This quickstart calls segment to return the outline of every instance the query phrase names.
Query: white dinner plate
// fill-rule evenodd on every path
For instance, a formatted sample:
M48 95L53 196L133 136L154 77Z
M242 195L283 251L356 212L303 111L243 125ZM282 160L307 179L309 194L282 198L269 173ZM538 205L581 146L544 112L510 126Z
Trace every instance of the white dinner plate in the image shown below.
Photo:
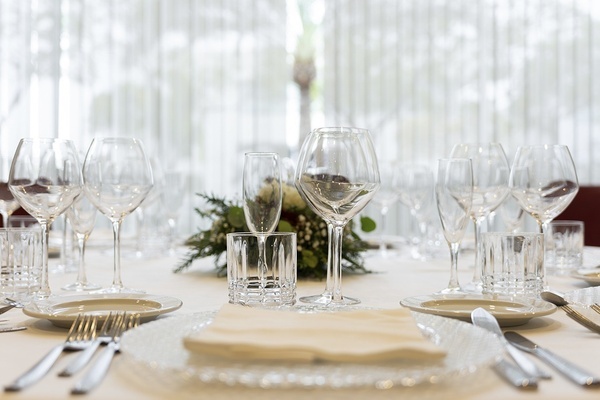
M178 310L182 305L182 301L173 297L145 294L117 293L119 294L92 294L57 296L42 301L34 302L24 307L23 311L26 315L37 318L50 320L54 325L61 327L70 327L78 313L87 313L98 315L100 320L107 316L110 311L123 311L140 314L140 322L146 322L153 319L162 314Z
M586 281L589 285L600 285L600 268L591 268L587 269L583 267L582 269L578 269L572 272L571 275L572 277Z
M551 314L556 310L556 306L548 302L537 299L471 294L434 294L407 298L402 300L400 304L414 311L459 319L465 321L471 322L471 312L475 309L480 307L485 309L495 316L501 326L513 326L525 324L532 318Z
M308 362L241 361L189 352L183 345L183 338L204 328L212 321L215 312L197 314L176 316L142 325L125 333L121 341L121 350L125 357L126 368L148 384L159 383L163 390L176 390L184 387L193 393L206 384L221 384L268 389L285 388L336 388L373 387L381 389L452 382L461 377L467 377L496 363L503 356L503 348L498 338L489 332L461 321L413 312L413 316L423 335L448 352L442 360L429 361L401 360L361 364L354 363Z

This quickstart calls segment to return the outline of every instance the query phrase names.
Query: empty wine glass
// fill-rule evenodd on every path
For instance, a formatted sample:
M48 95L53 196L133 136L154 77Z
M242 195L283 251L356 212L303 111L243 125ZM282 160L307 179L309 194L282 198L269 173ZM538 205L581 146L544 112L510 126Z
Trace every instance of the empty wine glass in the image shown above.
M141 291L124 287L121 277L120 250L120 230L123 219L138 207L153 187L153 177L151 167L140 140L133 138L114 137L110 138L94 138L88 150L83 167L84 189L90 201L111 221L114 238L114 275L112 285L108 288L100 290L104 293L137 292Z
M452 159L439 159L438 164L438 174L435 188L437 207L443 230L444 236L450 248L451 262L451 273L448 287L438 292L444 294L462 292L458 279L457 270L459 247L465 232L471 211L473 196L473 175L471 159L450 158Z
M433 173L429 167L422 165L405 165L401 169L398 186L400 194L400 200L409 210L418 225L419 237L418 243L413 247L412 254L413 258L424 260L426 257L426 244L428 224L429 219L427 214L433 200L434 184Z
M545 233L547 225L569 205L577 193L579 186L575 166L568 147L564 145L535 145L533 146L521 146L517 150L509 178L509 184L512 194L519 202L523 208L527 212L535 219L538 224L540 232Z
M10 163L8 158L0 155L0 214L2 218L2 226L8 226L8 218L20 207L19 203L9 189L8 184L10 169Z
M25 138L20 141L13 158L8 183L9 189L22 207L39 222L42 229L42 263L41 286L37 297L42 299L51 296L51 291L48 279L48 239L50 226L54 220L68 208L81 191L82 185L81 169L75 146L71 141L52 138Z
M472 281L467 285L466 290L480 293L482 287L481 276L483 266L480 260L481 252L479 248L481 241L481 224L504 200L509 192L508 182L510 167L503 148L500 143L462 143L454 146L451 152L451 158L468 158L472 160L473 176L473 199L470 217L474 224L475 253L475 265Z
M379 206L381 221L378 227L381 233L379 240L379 255L383 258L388 257L387 246L384 235L386 223L387 215L391 206L399 200L400 194L398 188L398 182L400 171L401 170L398 162L394 161L381 161L379 164L379 168L381 184L379 189L372 199L372 202Z
M342 296L341 281L341 267L343 230L347 223L368 204L380 186L380 178L377 160L370 134L366 129L344 127L320 128L309 133L302 146L295 177L295 183L300 193L313 211L327 222L329 235L329 251L326 290L320 295L299 298L301 301L316 304L335 305L358 304L360 300Z
M66 215L71 226L77 238L77 242L79 251L79 258L78 273L76 282L66 285L61 289L69 291L87 291L100 289L99 285L89 282L87 278L85 267L85 250L87 241L95 225L97 210L94 204L90 202L88 197L83 190L66 211Z
M257 234L258 252L258 269L260 284L264 286L268 284L266 274L268 269L266 264L267 260L265 249L266 234L274 231L279 222L282 206L282 200L281 169L278 154L270 152L250 152L245 154L243 177L243 207L246 223L251 232Z

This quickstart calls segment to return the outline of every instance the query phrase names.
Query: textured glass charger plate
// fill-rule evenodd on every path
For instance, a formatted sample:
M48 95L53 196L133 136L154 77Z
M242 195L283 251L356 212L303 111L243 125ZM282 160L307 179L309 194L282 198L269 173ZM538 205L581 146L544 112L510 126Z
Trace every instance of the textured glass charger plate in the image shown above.
M459 319L465 321L471 321L471 312L475 309L481 307L490 312L498 321L501 326L515 326L524 324L533 318L551 314L556 310L556 306L540 299L523 298L492 295L464 294L435 294L412 297L401 300L400 304L414 311Z
M600 285L600 268L584 268L582 269L578 269L572 272L571 275L572 277L586 281L589 285Z
M99 316L100 321L112 311L122 311L140 314L141 322L147 322L162 314L178 310L182 305L182 301L174 297L144 294L117 293L119 294L93 294L58 296L29 304L22 311L27 315L35 318L46 319L60 327L70 327L78 313L91 313Z
M417 362L396 360L387 362L362 364L346 363L311 363L239 361L189 352L183 345L183 338L207 326L214 316L214 312L196 314L166 318L145 324L125 333L121 342L121 350L125 360L139 376L146 380L179 386L210 384L238 385L248 387L273 388L335 388L370 387L381 389L440 383L450 379L472 374L495 363L502 355L502 345L493 334L460 321L426 314L412 313L416 323L427 338L448 352L442 360Z

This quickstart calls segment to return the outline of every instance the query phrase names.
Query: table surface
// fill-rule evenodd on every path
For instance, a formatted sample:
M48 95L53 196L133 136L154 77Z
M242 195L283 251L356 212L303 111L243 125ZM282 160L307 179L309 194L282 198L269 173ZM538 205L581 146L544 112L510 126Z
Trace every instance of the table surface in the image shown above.
M315 397L331 399L398 398L414 398L531 399L599 398L600 390L579 388L554 371L552 380L541 381L537 390L517 390L503 381L490 369L441 385L429 385L413 388L330 390L253 389L207 385L192 391L174 391L132 371L123 354L114 359L110 372L100 386L85 397L92 399L167 399L191 397L217 399L238 396L245 398L275 399L284 398L311 399ZM148 293L179 297L183 302L182 308L161 318L177 315L184 316L199 312L216 310L227 301L227 280L215 276L212 259L199 260L187 271L176 274L171 271L180 261L186 249L179 249L175 255L154 255L146 257L129 256L126 247L123 251L122 270L123 283L127 286L144 290ZM359 298L365 306L388 308L398 307L401 299L412 296L430 294L446 286L449 275L449 257L445 250L436 258L425 262L411 259L406 251L383 258L374 251L366 257L366 264L374 273L361 276L344 276L343 289L345 295ZM600 376L600 335L589 331L569 319L560 309L548 316L536 318L524 325L511 328ZM25 331L0 334L0 375L4 386L32 365L53 346L64 341L66 330L54 327L49 321L31 318L15 309L3 315L7 323L28 326ZM45 378L33 386L17 393L3 393L2 398L27 399L62 399L71 397L70 389L79 377L65 378L57 377L56 373L67 363L72 354L63 356ZM107 286L112 282L112 248L103 244L89 246L87 255L88 280ZM588 283L566 276L548 276L548 283L552 289L567 291L588 287ZM49 278L54 295L66 295L60 288L76 279L75 273L52 273ZM461 253L459 273L462 284L471 280L472 272L473 252ZM299 281L298 296L320 293L324 287L324 281ZM586 248L585 265L592 265L600 260L600 248ZM51 259L51 265L58 263L58 259Z

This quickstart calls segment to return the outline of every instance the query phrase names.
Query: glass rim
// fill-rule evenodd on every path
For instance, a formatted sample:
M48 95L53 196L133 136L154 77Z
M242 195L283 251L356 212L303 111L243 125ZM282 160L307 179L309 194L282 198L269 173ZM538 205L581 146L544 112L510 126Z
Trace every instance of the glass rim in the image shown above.
M244 232L231 232L226 234L227 237L236 237L234 236L246 237L271 236L293 236L298 234L295 232L274 232L264 233Z

